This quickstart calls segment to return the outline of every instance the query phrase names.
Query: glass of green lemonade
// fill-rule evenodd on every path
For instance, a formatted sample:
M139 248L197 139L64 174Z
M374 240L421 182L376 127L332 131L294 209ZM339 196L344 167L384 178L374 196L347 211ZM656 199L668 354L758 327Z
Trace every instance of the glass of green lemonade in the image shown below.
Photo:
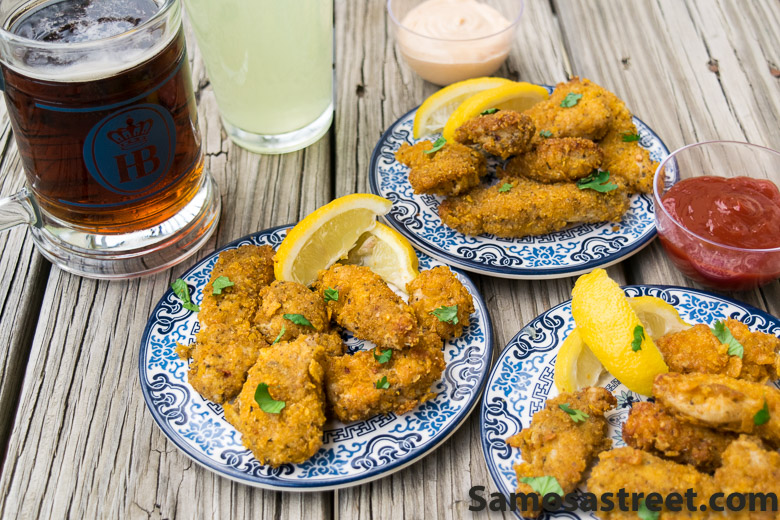
M224 126L231 139L242 147L258 153L285 153L301 149L315 142L327 132L333 117L333 0L184 0L188 17L194 30L217 101Z

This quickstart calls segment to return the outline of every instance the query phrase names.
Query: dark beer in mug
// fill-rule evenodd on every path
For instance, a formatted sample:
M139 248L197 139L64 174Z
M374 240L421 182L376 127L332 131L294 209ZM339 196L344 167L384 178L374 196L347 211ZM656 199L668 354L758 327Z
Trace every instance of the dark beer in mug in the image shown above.
M64 0L31 4L6 22L4 30L19 37L76 50L85 42L106 41L87 57L63 52L57 55L33 47L17 58L20 67L7 64L2 68L5 94L12 126L29 184L41 210L70 227L99 234L125 233L150 228L171 218L193 199L201 184L203 164L195 103L182 28L172 30L160 19L160 29L124 48L112 40L153 19L161 7L152 0Z

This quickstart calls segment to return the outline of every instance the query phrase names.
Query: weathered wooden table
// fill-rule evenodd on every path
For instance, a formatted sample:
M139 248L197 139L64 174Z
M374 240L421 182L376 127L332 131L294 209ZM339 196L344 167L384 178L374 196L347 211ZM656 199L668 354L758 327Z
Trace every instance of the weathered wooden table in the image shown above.
M178 451L161 433L144 404L137 374L139 343L149 312L172 280L201 257L238 237L279 224L292 223L334 197L367 190L367 169L372 148L386 127L437 89L416 76L402 61L394 45L384 0L335 0L336 117L330 133L308 149L284 156L257 156L233 145L220 127L215 100L193 40L189 44L208 166L222 189L223 213L218 230L196 257L162 274L124 282L101 282L75 277L49 265L34 249L29 233L22 227L0 234L0 461L0 516L10 519L67 518L454 518L470 517L468 491L475 484L494 490L482 456L476 413L442 447L409 468L369 484L335 492L307 493L270 492L237 484L204 470ZM575 74L587 77L614 91L674 149L689 143L714 139L742 140L780 149L780 5L777 1L705 0L528 0L511 57L497 75L533 82L555 83ZM493 316L497 352L530 318L569 297L573 278L539 282L509 281L474 276ZM619 282L692 285L673 268L656 242L609 272ZM6 196L21 188L20 161L3 106L0 140L0 195ZM735 297L780 316L780 282Z

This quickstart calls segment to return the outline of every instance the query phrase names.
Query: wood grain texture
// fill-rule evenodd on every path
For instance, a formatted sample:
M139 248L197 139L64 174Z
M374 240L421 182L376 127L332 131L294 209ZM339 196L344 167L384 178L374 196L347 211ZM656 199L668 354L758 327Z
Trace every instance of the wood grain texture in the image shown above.
M225 480L189 461L158 429L145 405L138 383L138 353L141 336L151 310L174 277L218 246L255 231L292 222L330 200L330 141L328 136L306 150L282 156L259 156L234 146L221 130L217 107L192 38L189 45L207 165L221 187L224 212L217 231L196 257L159 275L123 282L100 282L79 278L53 268L47 283L39 317L37 310L27 311L37 322L27 371L0 484L0 518L265 518L319 518L331 515L331 493L295 494L260 490ZM3 263L13 258L3 254Z

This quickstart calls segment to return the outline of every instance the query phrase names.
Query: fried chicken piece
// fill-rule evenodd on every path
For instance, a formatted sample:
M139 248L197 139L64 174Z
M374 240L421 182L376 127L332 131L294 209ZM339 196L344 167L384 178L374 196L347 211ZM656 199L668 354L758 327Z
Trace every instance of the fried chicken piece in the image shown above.
M656 401L669 411L691 423L716 429L756 435L767 441L773 446L780 446L780 390L768 385L736 379L721 375L668 373L655 376L653 391ZM769 417L765 423L759 425L756 416L766 405Z
M530 149L535 132L535 127L529 116L512 110L501 110L491 114L481 115L467 121L455 130L454 138L457 142L467 145L475 145L485 153L498 156L505 160L511 156L523 153Z
M511 159L507 164L505 169L497 168L498 176L502 179L522 177L544 183L551 183L575 181L587 176L601 165L603 154L597 144L590 140L579 138L550 138L541 142L532 150Z
M688 464L696 467L699 471L711 473L721 465L721 455L731 442L736 438L736 434L715 431L709 428L688 423L674 416L655 403L640 402L634 404L628 418L623 427L622 436L627 445L655 454L682 464Z
M608 424L604 416L605 412L615 407L616 399L608 390L598 387L589 387L574 393L563 393L547 401L545 408L534 414L530 427L507 439L507 445L520 448L524 463L515 465L518 482L517 492L527 494L533 493L531 486L520 481L524 477L554 476L566 493L573 492L591 463L601 451L610 449L612 442L607 436ZM575 422L569 414L559 407L563 404L589 415L582 422ZM525 510L523 516L537 516L539 511Z
M631 493L642 493L644 497L651 493L659 493L663 498L672 493L677 493L684 497L687 489L693 489L698 495L692 500L697 511L689 512L683 502L681 512L671 512L665 509L660 513L659 520L672 519L697 519L708 518L707 514L699 511L700 506L705 503L715 489L713 478L698 471L693 467L665 460L646 452L629 447L622 447L600 453L599 459L587 481L588 492L600 497L605 493L611 493L614 508L610 511L599 511L599 518L603 520L634 520L638 518L637 513L640 497L636 496L636 502L632 503ZM621 490L628 494L623 503L632 511L620 511L618 497ZM607 502L599 502L600 507L608 506Z
M325 353L314 336L301 336L292 342L282 342L262 350L249 372L247 380L235 401L224 406L225 417L242 435L243 443L261 463L276 466L288 463L302 463L315 454L322 444L323 426L325 422L323 385L324 375L323 360ZM268 393L274 401L284 401L285 405L279 414L262 411L255 399L255 393L260 383L266 384Z
M441 339L434 332L423 335L418 345L404 350L392 350L390 360L382 364L374 356L382 353L381 349L363 351L350 355L329 358L326 364L326 388L328 400L337 418L345 423L366 419L375 415L391 413L403 414L436 395L431 390L431 385L441 378L445 365ZM388 388L376 388L383 385L386 380Z
M733 335L744 347L743 358L728 355L728 345L722 343L713 333L709 326L702 324L696 325L688 329L662 336L656 343L666 362L672 372L722 374L749 381L762 382L777 379L780 365L780 339L773 335L760 332L753 332L744 324L734 319L726 319L725 325Z
M659 163L650 159L649 151L641 147L637 141L627 142L622 141L624 135L636 134L636 127L631 121L629 125L615 127L610 129L602 140L598 143L603 153L603 159L601 169L610 172L611 176L622 178L632 193L652 193L654 175Z
M606 134L612 121L612 113L606 97L606 90L586 79L581 80L577 77L573 77L569 82L559 83L549 99L538 103L523 113L533 120L537 132L546 131L551 133L553 137L579 137L592 140L600 139ZM581 96L574 105L568 107L560 106L569 94Z
M487 174L487 163L485 157L480 153L462 144L455 142L447 143L438 151L431 153L425 153L433 148L433 144L429 141L421 141L412 146L404 143L395 154L396 159L403 164L410 167L409 180L415 194L457 195L466 191L479 184L481 178Z
M413 280L407 284L406 289L409 296L409 305L414 312L418 322L423 331L434 331L444 342L461 335L464 328L469 326L470 315L475 311L472 296L450 269L445 266L439 266L432 269L423 271ZM443 321L434 314L435 309L456 306L456 313L453 320Z
M618 183L618 189L604 193L589 189L580 189L573 183L546 184L524 179L515 179L509 191L500 192L501 186L479 187L461 196L448 198L439 206L439 216L446 225L468 235L490 233L500 237L520 237L545 234L560 230L572 224L620 220L629 207L630 203L627 192Z
M380 276L372 272L368 267L362 266L336 264L328 269L319 272L315 287L322 299L327 288L338 290L338 299L328 301L326 305L336 323L353 333L357 338L370 341L382 348L402 349L417 344L419 336L418 325L412 309L397 295L389 287Z
M270 285L262 288L258 295L262 302L255 316L257 326L267 342L290 341L300 335L318 332L327 332L329 328L329 319L324 301L320 296L303 285L297 282L275 281ZM311 325L302 325L294 323L293 319L300 319L290 315L297 315L306 319Z
M222 252L212 271L210 281L203 289L203 300L198 317L201 329L197 334L195 343L187 346L179 345L177 352L180 358L186 360L192 358L188 373L188 381L198 393L207 399L220 404L231 399L238 394L246 378L247 371L255 362L259 350L268 345L254 325L254 316L260 301L258 294L262 288L273 281L273 250L268 246L247 245ZM226 276L235 285L223 288L221 294L213 295L213 283L219 276Z
M773 493L776 497L780 497L780 453L768 450L759 439L742 434L738 439L731 443L723 454L723 464L715 473L714 477L716 486L726 497L732 493ZM728 512L728 518L775 520L780 516L777 511L771 511L772 502L768 501L764 511L744 512ZM762 508L759 501L757 509Z

